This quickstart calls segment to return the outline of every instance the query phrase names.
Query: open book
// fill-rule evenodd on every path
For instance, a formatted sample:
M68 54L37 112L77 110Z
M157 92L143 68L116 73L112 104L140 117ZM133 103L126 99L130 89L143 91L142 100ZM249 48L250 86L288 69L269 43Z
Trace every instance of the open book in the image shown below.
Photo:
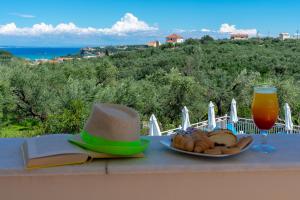
M31 138L27 138L25 142L21 146L25 167L29 169L32 168L39 168L56 166L65 165L85 163L85 162L90 161L95 158L108 158L131 157L144 157L143 153L131 156L121 156L95 152L84 149L70 143L67 139L72 136L69 134L54 134L52 135L47 135L36 137Z

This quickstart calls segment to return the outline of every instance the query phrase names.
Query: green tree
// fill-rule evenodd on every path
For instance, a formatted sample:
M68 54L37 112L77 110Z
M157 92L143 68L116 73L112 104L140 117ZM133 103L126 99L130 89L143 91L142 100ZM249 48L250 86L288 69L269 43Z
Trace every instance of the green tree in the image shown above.
M96 63L95 69L96 71L96 75L97 81L96 85L105 85L114 84L116 80L118 74L118 70L109 60L105 59L100 62Z

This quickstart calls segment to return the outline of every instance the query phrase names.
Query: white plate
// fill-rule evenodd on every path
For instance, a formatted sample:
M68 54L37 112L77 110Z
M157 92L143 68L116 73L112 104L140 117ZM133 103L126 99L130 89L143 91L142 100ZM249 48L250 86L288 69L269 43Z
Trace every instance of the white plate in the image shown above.
M238 155L243 152L248 150L251 146L252 145L254 140L244 148L239 152L241 153L233 154L227 154L215 155L202 153L190 152L178 149L171 146L171 143L170 138L166 138L166 139L160 141L160 143L169 149L175 151L183 153L197 156L210 157L227 157L231 156Z

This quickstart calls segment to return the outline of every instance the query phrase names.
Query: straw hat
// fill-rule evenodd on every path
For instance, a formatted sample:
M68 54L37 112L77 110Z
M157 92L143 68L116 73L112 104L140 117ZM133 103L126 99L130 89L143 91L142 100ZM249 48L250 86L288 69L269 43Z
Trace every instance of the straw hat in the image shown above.
M69 141L79 146L93 151L117 155L132 155L143 152L147 148L149 141L144 139L140 139L140 121L138 113L134 110L125 106L113 104L95 104L92 111L90 116L83 130L80 134L70 138Z

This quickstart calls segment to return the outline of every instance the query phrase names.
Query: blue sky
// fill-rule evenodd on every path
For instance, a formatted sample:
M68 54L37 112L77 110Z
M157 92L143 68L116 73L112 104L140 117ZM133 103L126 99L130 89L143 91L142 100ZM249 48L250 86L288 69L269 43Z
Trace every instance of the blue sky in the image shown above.
M157 39L163 41L165 34L176 32L186 37L200 37L207 34L217 37L226 37L231 33L248 33L255 36L258 30L262 36L270 35L277 36L279 32L288 32L293 35L300 26L300 2L288 0L284 1L274 0L265 1L253 0L249 1L235 0L150 0L74 0L70 1L46 0L10 0L1 2L0 13L0 45L43 46L94 46L99 45L144 43L150 40Z

